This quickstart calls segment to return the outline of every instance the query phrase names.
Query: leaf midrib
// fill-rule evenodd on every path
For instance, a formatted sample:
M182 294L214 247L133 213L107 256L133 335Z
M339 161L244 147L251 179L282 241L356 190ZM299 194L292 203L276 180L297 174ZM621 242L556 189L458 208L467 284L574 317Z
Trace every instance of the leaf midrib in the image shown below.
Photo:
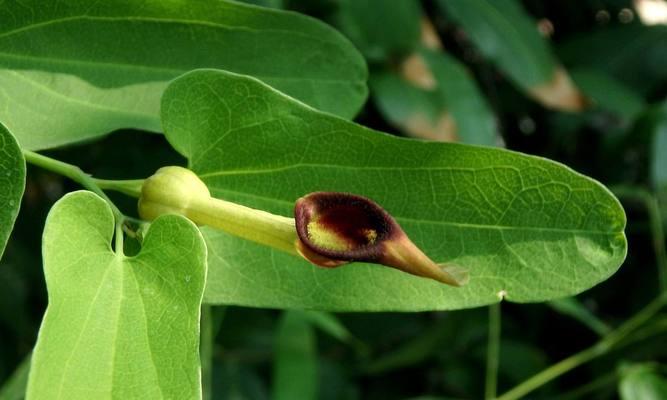
M104 103L96 103L85 101L75 97L67 96L62 93L55 91L49 87L22 74L18 71L12 70L5 70L9 73L26 82L26 83L35 87L39 90L46 92L50 95L61 99L66 102L74 103L100 110L106 111L144 118L155 119L154 115L126 109L117 108L115 107L103 106ZM1 68L0 72L2 72Z
M447 221L426 220L415 218L395 216L396 220L400 222L409 222L417 224L424 224L448 226L457 228L470 229L496 230L501 231L526 231L535 232L574 233L597 235L614 236L624 233L623 229L617 231L613 230L606 231L600 230L571 229L527 226L519 226L497 225L483 224L463 223ZM226 189L214 188L210 189L215 192L225 192L247 197L254 198L292 207L295 203L285 200L272 198L264 196L243 192Z
M63 385L70 366L69 365L74 354L73 350L78 348L84 333L87 329L91 319L93 310L104 285L107 283L107 279L114 269L118 260L115 257L108 260L103 269L105 271L100 281L99 285L92 300L88 305L85 320L69 355L63 366L63 370L60 378L57 399L61 399L62 395ZM115 330L112 343L115 344L117 332ZM120 305L120 297L119 299L119 307ZM112 358L112 364L113 362L113 356Z

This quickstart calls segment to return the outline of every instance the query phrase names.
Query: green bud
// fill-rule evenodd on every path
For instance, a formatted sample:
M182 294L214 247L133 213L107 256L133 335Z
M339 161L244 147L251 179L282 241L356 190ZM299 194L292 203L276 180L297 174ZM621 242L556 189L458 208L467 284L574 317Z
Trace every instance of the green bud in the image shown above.
M140 218L147 220L152 220L163 214L176 214L183 215L199 225L204 225L216 228L236 236L276 248L294 254L298 255L295 246L297 238L293 219L269 213L211 197L209 190L196 174L186 168L170 166L159 169L154 175L144 181L138 206Z
M185 168L174 166L162 167L153 175L145 180L141 188L141 194L138 205L139 214L141 218L150 221L163 214L179 214L187 217L192 208L210 199L210 193L207 187L196 174Z

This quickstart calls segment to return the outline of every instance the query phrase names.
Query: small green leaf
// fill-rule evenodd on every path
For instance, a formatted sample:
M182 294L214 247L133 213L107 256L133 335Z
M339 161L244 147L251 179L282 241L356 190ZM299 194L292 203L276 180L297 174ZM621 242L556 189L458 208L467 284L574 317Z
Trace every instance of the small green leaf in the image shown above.
M605 72L601 70L589 68L579 68L570 71L573 79L589 99L592 100L594 105L602 109L612 112L622 119L626 126L643 110L646 105L642 97L622 82L612 77Z
M492 1L482 0L452 1L439 0L435 3L446 11L446 15L450 17L461 26L484 55L498 63L499 67L503 70L522 87L527 88L541 84L550 80L555 70L555 60L547 44L539 35L535 21L529 16L518 2L514 0L496 0Z
M28 354L21 362L9 378L5 381L0 389L0 400L21 400L25 399L28 377L31 365L31 354Z
M2 206L0 208L0 259L4 252L4 250L18 214L25 186L25 162L20 147L10 132L0 122L0 203Z
M389 3L384 0L341 0L338 5L338 11L334 17L334 23L360 50L370 62L383 62L411 51L419 43L421 10L419 3L415 1L400 1Z
M317 357L314 331L308 320L301 311L288 310L283 313L276 336L273 378L273 400L289 400L298 399L306 400L315 399L317 394Z
M660 191L667 191L667 101L664 101L661 106L657 106L650 112L649 121L652 139L651 176L654 187Z
M638 24L616 25L609 27L599 28L593 32L582 35L575 35L570 39L563 42L558 49L558 53L565 64L579 67L594 68L605 72L644 96L661 86L667 79L667 39L667 26L661 25L649 26Z
M619 384L619 392L621 400L663 400L667 398L667 379L659 374L655 370L655 366L648 364L629 365L621 369L622 378Z
M502 297L517 302L543 301L582 292L616 272L626 254L625 213L612 193L597 182L555 162L500 149L402 139L377 132L302 105L253 78L222 71L206 70L190 72L172 83L163 96L162 116L167 138L174 147L189 159L190 168L207 184L213 196L286 216L293 215L295 201L305 194L322 190L355 193L372 199L393 215L413 242L436 262L450 262L469 268L471 283L458 289L388 268L361 263L325 270L289 254L272 250L209 228L202 229L208 245L210 273L205 294L205 302L281 308L313 308L327 310L416 310L468 308L498 302Z
M494 116L472 77L462 64L452 57L442 52L423 48L413 56L421 58L433 77L434 87L430 89L419 88L394 71L379 71L372 74L370 82L373 98L379 109L390 122L412 136L439 141L460 141L464 143L494 146L497 140Z
M325 312L310 310L303 312L304 317L315 327L319 328L322 331L342 342L348 342L353 338L351 334L335 315Z
M367 70L363 58L341 34L321 22L303 15L224 1L206 2L183 2L151 0L134 3L121 0L94 2L83 0L67 0L55 2L9 0L1 3L0 16L0 120L12 130L24 148L43 149L96 137L120 128L135 128L160 132L159 99L168 81L189 70L204 67L218 68L252 75L317 108L349 118L357 112L365 100Z
M461 63L451 56L445 53L424 49L421 53L429 66L438 84L436 90L443 100L456 125L456 133L463 143L493 146L497 144L495 117L471 74Z
M453 344L447 341L449 332L451 331L451 319L443 318L431 324L412 339L400 345L376 359L370 362L361 369L364 374L377 375L406 368L413 367L417 364L423 362L431 357L436 356L437 352L445 346L452 346Z
M578 90L574 87L567 74L557 63L548 44L539 34L536 21L528 15L518 0L475 0L457 1L439 0L435 3L450 17L463 28L483 55L495 62L501 70L505 72L512 81L538 101L549 107L567 110L580 110L584 105Z
M556 299L549 302L549 306L557 312L575 319L580 322L599 335L602 336L606 335L611 330L610 327L601 320L574 297L565 297L567 298Z
M115 225L110 208L101 198L89 192L75 192L67 195L55 204L47 217L43 245L44 268L49 296L49 303L34 352L28 387L28 398L39 399L165 399L201 399L199 352L199 317L206 272L206 249L197 228L185 218L173 215L164 216L152 223L144 238L142 250L137 256L129 258L113 252L110 245Z

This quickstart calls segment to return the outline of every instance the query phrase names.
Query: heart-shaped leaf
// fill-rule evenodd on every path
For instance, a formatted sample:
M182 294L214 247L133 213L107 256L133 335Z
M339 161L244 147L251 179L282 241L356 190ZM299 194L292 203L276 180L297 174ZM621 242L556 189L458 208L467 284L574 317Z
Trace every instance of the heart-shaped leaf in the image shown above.
M542 301L582 292L611 275L620 265L626 254L625 213L615 197L597 182L553 161L500 149L402 139L377 132L305 106L253 78L220 71L206 70L190 72L174 81L163 95L162 116L167 138L175 148L189 159L190 166L206 183L214 196L287 216L292 215L295 201L305 194L317 191L351 192L371 198L393 215L416 245L437 262L450 261L470 269L470 283L462 288L454 288L377 265L355 264L334 269L320 269L300 259L208 228L203 230L208 245L210 274L205 295L205 302L270 307L315 308L333 310L417 310L467 308L496 302L503 298L518 302Z
M2 257L7 241L12 230L19 211L21 200L25 186L25 162L21 150L12 134L0 123L0 203L2 206L0 208L0 258Z
M135 128L160 132L159 99L168 81L189 70L204 67L218 68L252 75L317 108L346 117L354 116L365 100L367 71L364 60L348 40L335 30L316 20L303 15L224 1L204 2L182 2L155 0L136 2L117 0L94 2L83 0L66 0L55 2L9 0L1 3L0 16L0 120L6 124L25 148L42 149L96 137L120 128Z
M39 399L151 399L155 398L192 399L201 398L199 351L199 317L206 272L206 250L201 236L194 224L182 217L173 215L160 217L152 224L143 241L141 252L135 257L127 257L113 251L110 244L114 229L113 216L108 204L91 192L75 192L67 195L54 205L48 216L44 232L43 255L49 302L33 355L28 387L28 398Z

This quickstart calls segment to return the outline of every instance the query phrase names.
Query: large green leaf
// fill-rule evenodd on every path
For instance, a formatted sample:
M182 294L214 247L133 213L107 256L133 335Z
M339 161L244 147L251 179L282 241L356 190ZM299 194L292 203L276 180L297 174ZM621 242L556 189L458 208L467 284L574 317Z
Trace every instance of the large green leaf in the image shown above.
M17 142L10 132L0 123L0 235L0 258L1 258L18 213L25 186L25 161Z
M152 0L137 2L114 0L99 2L72 0L54 2L9 0L1 3L0 14L0 118L14 133L23 147L34 149L47 148L95 137L120 128L136 128L161 132L159 120L159 99L168 81L189 70L202 67L218 68L252 75L317 108L346 117L354 116L365 100L367 71L363 58L342 35L319 21L299 14L267 9L219 0L187 2L172 0Z
M560 68L547 42L538 33L536 21L527 14L518 0L475 0L457 1L439 0L435 3L445 11L447 15L462 27L483 55L494 61L503 72L522 89L546 106L568 110L579 110L583 105L581 97L564 70Z
M54 205L46 221L43 244L44 267L49 296L49 302L33 355L28 387L28 399L51 399L192 399L201 398L199 354L199 317L206 272L206 250L201 236L194 224L179 216L164 216L154 222L145 236L141 252L135 257L127 257L113 251L110 244L114 229L113 216L109 207L101 198L89 192L75 192L67 195Z
M371 197L393 214L413 241L436 261L452 261L470 268L470 283L462 288L454 288L388 268L365 264L355 264L334 269L320 269L298 258L207 228L203 229L208 246L210 271L205 298L206 302L271 307L296 307L335 310L414 310L466 308L497 302L502 297L519 302L541 301L581 292L613 274L622 262L626 254L625 215L618 201L600 184L555 162L500 149L395 138L317 111L287 97L255 79L222 71L204 70L189 73L171 83L163 98L162 114L166 135L171 144L189 159L190 167L205 181L214 196L283 215L292 215L295 200L306 193L322 190L352 192Z

